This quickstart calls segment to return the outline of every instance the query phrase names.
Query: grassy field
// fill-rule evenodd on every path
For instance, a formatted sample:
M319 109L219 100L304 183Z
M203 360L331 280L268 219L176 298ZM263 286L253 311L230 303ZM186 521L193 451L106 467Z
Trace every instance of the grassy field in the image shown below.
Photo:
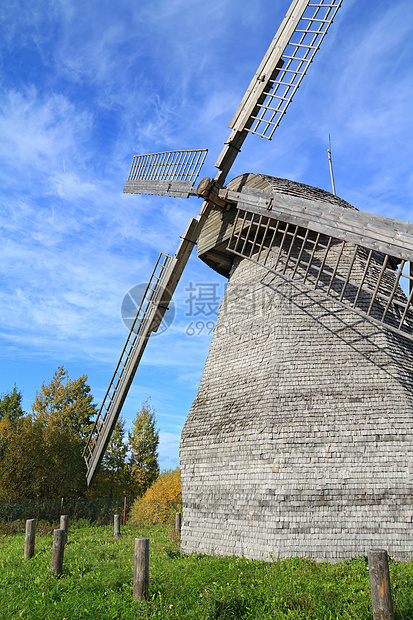
M122 540L113 540L113 527L94 527L87 524L71 524L65 553L63 575L59 578L50 575L52 528L38 526L35 554L30 560L23 557L24 532L0 531L0 620L23 618L34 620L82 620L177 619L181 620L244 619L266 620L283 619L342 619L372 620L367 563L363 558L334 565L313 562L305 559L292 559L267 563L238 558L224 558L199 555L181 556L173 536L165 527L122 528ZM413 564L391 562L390 568L396 619L413 619ZM136 602L132 599L134 537L150 538L150 581L148 601Z

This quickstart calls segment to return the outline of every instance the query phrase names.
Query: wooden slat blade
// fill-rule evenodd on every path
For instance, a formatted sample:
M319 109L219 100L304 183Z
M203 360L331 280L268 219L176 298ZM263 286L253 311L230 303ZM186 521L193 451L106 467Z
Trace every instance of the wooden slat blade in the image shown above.
M331 235L338 239L352 242L391 255L400 259L413 260L413 223L393 219L360 211L354 208L347 208L317 200L284 195L279 199L275 193L251 188L245 188L240 192L220 190L219 195L229 201L237 204L238 208L260 215L265 215L281 221L311 229L322 234Z
M257 263L283 279L296 282L298 287L304 286L321 294L372 322L413 341L413 273L411 267L413 259L413 224L360 212L355 209L323 204L316 213L315 205L319 201L305 200L295 197L286 205L258 204L257 196L247 196L248 192L240 192L237 203L238 209L227 248L229 252ZM229 192L228 199L238 198Z
M293 0L289 9L248 88L230 124L231 132L215 164L221 172L215 178L223 185L230 169L248 133L254 133L270 139L284 114L335 16L343 0Z
M123 191L127 193L135 193L187 197L194 194L193 189L206 157L207 152L206 148L196 150L188 150L172 151L134 156L132 162L128 178Z
M125 193L159 195L188 198L191 195L197 195L193 182L179 181L158 181L136 180L126 181L123 191Z
M179 281L182 273L207 217L211 207L205 201L196 219L191 219L175 253L173 257L161 254L155 266L141 304L103 401L83 453L87 468L87 481L88 485L92 484L100 463L104 456L105 451L138 367L151 333L157 330Z

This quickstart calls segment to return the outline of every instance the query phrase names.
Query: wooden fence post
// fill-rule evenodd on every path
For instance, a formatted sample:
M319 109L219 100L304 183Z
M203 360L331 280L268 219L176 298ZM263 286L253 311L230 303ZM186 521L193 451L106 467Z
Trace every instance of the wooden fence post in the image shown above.
M373 616L373 620L394 620L394 615L391 592L391 588L388 562L387 551L378 549L373 549L368 552L368 560Z
M34 555L35 543L36 519L26 519L26 529L24 547L24 557L30 558Z
M133 600L148 599L149 581L149 539L145 538L135 538L134 563L133 594Z
M68 536L69 520L69 516L67 515L61 515L60 518L60 529L64 530L65 532L65 544L66 544Z
M175 514L175 529L177 534L180 534L181 532L182 520L182 515L180 512Z
M118 538L117 539L121 538L120 523L120 516L119 514L115 514L114 517L114 538Z
M53 535L52 557L51 562L51 567L50 571L52 575L61 575L63 568L64 546L65 547L66 534L65 530L61 529L55 529Z

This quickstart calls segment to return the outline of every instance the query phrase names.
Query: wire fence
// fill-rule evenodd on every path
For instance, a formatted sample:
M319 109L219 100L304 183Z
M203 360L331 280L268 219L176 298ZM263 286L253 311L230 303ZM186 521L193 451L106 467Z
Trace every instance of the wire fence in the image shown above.
M17 500L0 500L0 521L8 523L16 521L29 519L33 518L51 523L58 521L61 514L69 515L70 521L77 521L81 519L86 519L99 525L109 525L113 523L113 514L119 514L123 515L124 509L124 498L108 499L76 499L56 498L47 500L43 499ZM127 500L127 511L130 506L131 502Z

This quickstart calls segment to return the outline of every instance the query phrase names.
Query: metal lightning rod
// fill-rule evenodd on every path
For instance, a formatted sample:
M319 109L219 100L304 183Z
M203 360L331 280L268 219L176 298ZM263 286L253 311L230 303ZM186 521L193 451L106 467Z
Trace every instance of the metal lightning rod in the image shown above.
M332 192L335 196L336 195L334 178L333 171L331 153L331 138L329 133L329 144L328 155L330 174L332 186Z

